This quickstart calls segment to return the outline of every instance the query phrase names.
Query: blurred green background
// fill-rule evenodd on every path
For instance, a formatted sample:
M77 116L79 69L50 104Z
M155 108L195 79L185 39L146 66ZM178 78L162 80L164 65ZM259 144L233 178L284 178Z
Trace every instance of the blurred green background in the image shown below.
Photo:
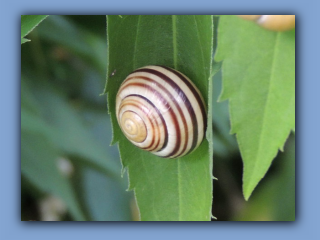
M128 184L127 173L122 174L121 165L117 147L111 146L112 130L107 107L106 96L101 95L105 86L107 59L106 16L82 16L49 16L31 33L26 37L32 41L21 45L21 220L92 221L125 221L138 220L139 216L133 193L126 191ZM230 126L227 102L217 103L221 88L221 71L214 76L213 83L214 88L213 105L214 152L213 175L220 180L213 180L213 215L220 221L232 220L239 221L291 221L295 219L295 146L294 133L290 137L284 148L285 152L278 154L266 176L259 185L248 202L243 199L241 187L242 181L242 162L234 136L229 134Z

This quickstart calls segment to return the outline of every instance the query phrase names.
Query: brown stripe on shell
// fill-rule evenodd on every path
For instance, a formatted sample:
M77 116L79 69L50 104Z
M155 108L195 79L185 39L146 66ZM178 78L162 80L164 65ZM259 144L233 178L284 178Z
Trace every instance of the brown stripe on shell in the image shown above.
M201 96L198 91L197 91L189 80L184 77L181 73L174 69L163 66L159 66L173 73L177 76L186 84L193 94L197 101L201 111L204 124L203 127L203 133L205 133L207 124L206 111L204 105L205 107L205 104ZM195 143L192 146L188 153L189 153L196 147L198 136L194 139L196 139ZM198 129L195 129L194 127L194 132L198 133ZM196 125L196 128L198 128L198 125Z
M157 112L158 116L160 116L161 120L161 121L163 124L165 131L165 139L163 145L160 150L156 151L158 152L165 148L167 146L168 140L168 132L167 128L166 123L158 108L149 100L143 96L135 94L132 94L127 96L137 96L142 98L151 105L153 106L153 110L154 108ZM156 149L158 146L155 148Z
M158 147L160 143L160 137L156 139L157 141L158 140L155 147L151 148L154 144L155 141L155 136L152 140L150 145L142 148L143 149L150 151L152 151ZM127 105L132 105L138 107L136 108L142 109L140 110L146 114L144 115L149 115L149 113L145 112L141 105L142 103L137 100L135 100L131 99L129 104ZM159 126L157 121L154 121L155 123L152 121L150 121L153 130L157 131L159 136L160 136L160 131ZM135 96L141 98L144 100L146 100L147 99L140 95L132 94L134 95L129 95L126 97ZM148 107L144 105L143 105L146 109ZM160 115L160 113L158 110L158 115ZM166 132L165 134L165 138L167 136ZM155 117L155 115L152 116ZM153 125L155 124L156 126ZM153 106L154 108L154 105Z
M181 142L181 135L179 125L177 118L177 117L171 108L169 108L168 111L173 121L172 125L173 124L177 132L177 140L174 148L172 152L165 156L161 156L163 157L167 157L174 156L179 149L180 144L177 144ZM147 89L157 96L157 98L161 101L163 105L167 106L167 102L168 103L162 96L159 92L150 86L146 86L145 84L139 83L134 83L134 82L126 85L126 87L133 86L138 86ZM164 148L164 146L162 149L157 152L159 152Z
M204 136L207 124L206 111L206 105L199 91L188 78L181 73L173 69L163 66L146 66L135 71L130 74L121 85L117 95L116 103L117 109L122 109L122 111L130 111L130 100L132 105L138 110L138 115L145 115L144 118L150 114L151 118L147 120L150 129L154 129L152 135L145 139L145 143L149 145L146 150L152 151L156 155L166 152L166 156L159 156L174 158L184 155L194 150L200 142ZM151 99L155 99L157 105L162 104L165 109L167 117L162 116L159 109L147 97L151 95ZM174 143L169 133L171 126L177 135ZM124 103L127 110L123 110L121 101L131 96L137 96ZM179 126L180 120L185 130L185 140L181 144L182 136L182 130ZM145 74L138 74L139 72L156 76L154 81L152 76L148 77L142 76ZM169 153L167 148L169 143L173 145ZM180 97L182 101L175 101L180 98L173 98L176 94ZM151 113L144 108L155 110ZM203 129L198 127L203 124ZM182 91L187 88L187 92ZM169 122L164 122L166 118ZM188 127L192 128L188 132ZM193 131L193 136L189 138ZM134 90L130 89L133 85ZM146 91L147 95L142 94ZM138 76L132 76L133 73ZM165 100L162 95L166 96ZM199 110L202 117L199 114Z
M158 108L149 100L143 96L141 95L135 94L131 94L127 96L136 96L141 98L150 104L160 117L161 119L162 124L163 122L163 126L165 130L165 136L163 145L160 150L157 151L160 151L166 147L168 142L168 131L165 120L164 119Z
M124 106L129 105L131 105L141 109L143 111L141 107L141 103L139 101L138 104L132 104L132 100L130 103L124 105L120 105L123 106L119 109L121 110ZM154 136L151 141L151 144L148 146L141 148L147 150L149 148L154 144L154 138L155 140ZM152 124L152 129L155 130L155 128L152 122L150 121L151 126ZM157 140L160 141L160 139ZM144 139L145 140L147 137ZM136 113L135 111L134 113ZM135 142L134 140L133 142Z
M171 93L162 85L150 78L143 76L133 76L135 77L127 78L127 81L132 80L136 79L134 78L142 79L149 82L154 83L156 83L157 87L158 87L168 95L171 101L176 107L179 113L184 126L185 132L185 140L183 144L183 147L181 151L176 157L177 157L185 153L188 143L189 134L188 131L188 127L187 122L180 105L175 101L175 99ZM178 151L180 147L181 139L180 135L178 140L177 138L177 141L178 149L177 151L173 151L166 156L165 157L173 156L177 154ZM186 99L185 95L181 89L179 88L180 92L175 89L174 89L179 95L182 99ZM152 90L152 92L156 91L160 94L157 96L161 96L161 98L163 98L161 94L156 90L150 86L146 87L151 90ZM187 102L183 101L187 108L188 109L192 108L192 106L190 105L186 105L190 102ZM137 84L135 83L127 83L126 86L133 84ZM192 118L195 114L194 114L190 116Z
M145 72L150 73L157 76L162 79L167 83L181 96L181 92L184 100L185 101L183 101L188 111L191 118L193 129L193 136L191 148L188 152L190 152L197 146L198 136L198 125L195 113L189 100L185 94L181 89L178 84L173 81L173 80L163 73L153 69L143 68L142 69L138 69L133 73L138 72ZM188 82L188 84L186 83L187 87L191 89L192 93L196 92L197 94L195 96L198 102L199 102L197 97L198 93L194 89L190 82L184 78L182 80L179 75L178 77L184 82ZM185 149L184 147L184 151L175 157L178 157L183 154L184 154ZM201 106L203 105L201 101L199 104ZM167 68L160 66L163 68L167 69ZM177 75L174 71L173 73ZM168 70L170 69L169 67ZM188 142L187 140L186 143Z
M140 117L136 112L130 110L128 111L124 111L122 115L126 112L131 112L136 114ZM120 105L123 107L121 107L120 107L119 111L124 107L122 106L126 106L125 105ZM146 137L147 139L147 134L146 136L141 142L145 141ZM146 125L143 121L143 123L146 129ZM135 141L131 140L134 142L137 142ZM122 128L121 125L120 127ZM137 107L139 107L138 105Z

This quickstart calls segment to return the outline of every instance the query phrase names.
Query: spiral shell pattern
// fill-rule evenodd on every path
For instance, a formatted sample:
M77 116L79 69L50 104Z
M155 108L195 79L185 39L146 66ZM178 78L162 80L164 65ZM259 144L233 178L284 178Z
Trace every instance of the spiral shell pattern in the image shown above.
M173 69L162 66L147 66L138 69L131 73L124 81L120 87L116 99L116 107L117 119L121 129L127 138L135 145L158 156L166 158L175 158L183 156L191 152L200 145L203 139L206 126L206 109L204 101L199 91L191 81L183 74Z

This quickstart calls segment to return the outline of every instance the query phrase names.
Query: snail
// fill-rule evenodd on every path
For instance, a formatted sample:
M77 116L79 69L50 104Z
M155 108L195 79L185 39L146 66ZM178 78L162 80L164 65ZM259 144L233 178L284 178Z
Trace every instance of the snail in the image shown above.
M129 141L140 148L163 158L174 158L181 157L193 151L199 146L203 139L206 127L206 106L200 92L188 77L178 71L168 67L162 66L146 66L136 70L129 74L120 87L116 97L116 114L118 122L122 131Z
M238 15L239 17L247 20L254 21L258 24L267 29L275 31L285 31L293 29L295 26L295 15Z

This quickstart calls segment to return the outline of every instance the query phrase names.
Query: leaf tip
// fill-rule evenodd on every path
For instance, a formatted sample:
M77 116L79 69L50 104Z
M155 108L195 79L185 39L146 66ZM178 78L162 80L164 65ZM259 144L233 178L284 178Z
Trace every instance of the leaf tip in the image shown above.
M253 192L257 186L261 179L257 182L251 182L251 183L244 180L243 183L243 192L244 198L247 202L251 196Z
M242 187L243 195L245 200L248 201L253 191L256 187L258 183L261 179L257 182L258 181L252 181L252 180L249 176L249 180L245 169L244 167L243 178L243 182Z
M249 193L244 193L244 197L245 201L248 201L251 195L251 193L247 194Z

